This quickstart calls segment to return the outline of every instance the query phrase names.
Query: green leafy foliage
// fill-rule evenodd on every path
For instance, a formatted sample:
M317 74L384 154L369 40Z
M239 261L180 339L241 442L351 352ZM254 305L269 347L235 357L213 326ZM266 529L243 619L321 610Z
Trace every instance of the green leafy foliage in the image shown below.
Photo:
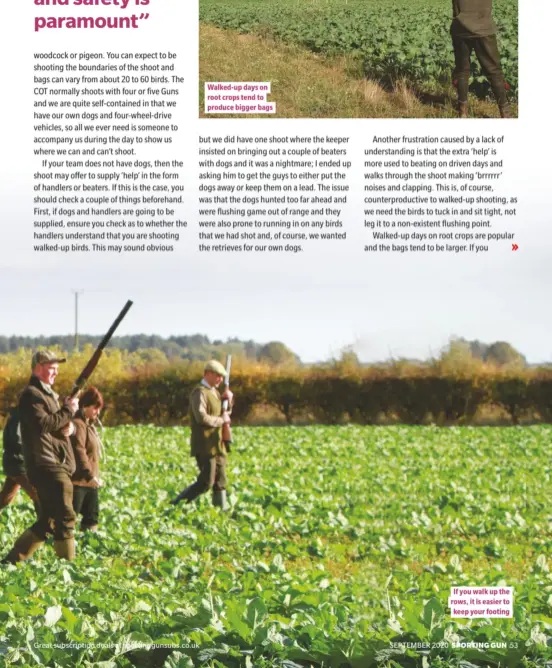
M170 507L168 500L195 477L194 461L188 456L188 428L122 427L106 429L100 531L96 534L78 535L76 562L56 561L51 545L42 548L25 565L0 567L0 645L2 666L145 668L240 667L269 668L367 668L401 666L527 668L552 660L552 577L549 566L552 543L548 524L552 451L551 427L495 428L346 426L236 428L229 463L229 513L213 508L208 494L190 506ZM452 620L447 604L451 586L502 585L515 587L515 618ZM33 522L32 505L23 497L0 513L0 548L5 554L18 534ZM452 643L489 642L489 649L453 648ZM429 644L429 650L413 649L416 643Z
M315 52L331 55L350 53L357 55L362 61L366 76L391 83L404 78L414 83L449 83L454 62L449 31L452 13L451 0L200 0L200 20L223 28L269 36L306 47ZM518 81L518 0L494 0L494 16L499 29L498 37L503 69L513 93L517 95ZM474 57L472 67L473 90L483 95L488 94L488 84Z

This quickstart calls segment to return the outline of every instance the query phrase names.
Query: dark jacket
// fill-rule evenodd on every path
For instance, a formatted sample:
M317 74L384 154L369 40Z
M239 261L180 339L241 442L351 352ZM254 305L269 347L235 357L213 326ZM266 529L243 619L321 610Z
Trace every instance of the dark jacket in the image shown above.
M59 407L57 394L50 388L33 375L30 380L28 385L20 396L19 409L24 458L30 480L43 469L56 470L63 469L71 476L75 470L75 461L72 448L68 439L60 430L71 422L72 412L68 406Z
M95 428L84 416L81 411L78 410L73 421L75 431L70 438L74 453L76 464L76 468L73 478L73 484L80 486L92 486L92 479L99 476L99 465L101 446L99 437Z
M19 417L18 408L14 406L11 410L3 432L3 469L5 476L14 477L25 475L26 471L23 453L21 434L19 426Z
M497 28L492 16L492 0L452 0L453 12L453 19L451 27L451 32L454 36L463 38L478 37L485 37L496 34Z

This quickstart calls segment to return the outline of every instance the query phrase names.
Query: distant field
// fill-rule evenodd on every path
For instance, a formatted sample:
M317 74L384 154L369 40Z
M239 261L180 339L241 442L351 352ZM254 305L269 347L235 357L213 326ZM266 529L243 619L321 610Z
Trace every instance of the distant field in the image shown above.
M167 500L195 477L194 463L188 454L189 429L134 426L106 430L100 532L78 539L78 558L72 563L56 561L52 547L45 547L20 567L0 566L0 666L109 668L536 668L552 660L552 603L550 505L552 430L549 426L515 428L329 427L236 428L228 467L232 510L227 515L212 507L208 495L190 507L170 507ZM514 586L514 619L452 620L447 605L451 586ZM0 512L0 548L3 555L34 516L28 498ZM179 646L178 650L153 649L152 644ZM131 642L143 643L142 651L130 652ZM481 650L464 646L468 642L480 643Z
M200 0L200 21L221 28L273 38L304 47L313 52L328 55L352 54L359 59L365 77L386 84L406 80L413 86L421 85L428 91L450 83L453 63L450 35L451 0ZM494 0L494 16L499 29L499 44L506 78L511 88L512 98L517 98L518 80L518 0ZM473 82L472 90L483 97L489 91L475 58L472 66Z

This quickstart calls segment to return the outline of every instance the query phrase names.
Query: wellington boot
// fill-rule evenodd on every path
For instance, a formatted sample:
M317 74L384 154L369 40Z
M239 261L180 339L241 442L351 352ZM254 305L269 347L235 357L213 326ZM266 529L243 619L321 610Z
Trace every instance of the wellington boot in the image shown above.
M499 104L499 110L501 118L512 118L514 117L512 113L511 108L509 104L508 104L501 106Z
M458 116L461 118L468 118L468 102L458 102Z
M226 490L214 490L212 494L212 502L214 506L219 507L224 511L228 510L229 507L227 503Z
M54 549L57 556L61 559L65 559L70 561L74 560L76 555L75 550L75 545L74 538L70 538L62 540L54 540Z
M27 559L40 547L44 544L44 541L37 536L30 530L26 530L16 541L11 551L6 556L1 563L10 563L14 564Z

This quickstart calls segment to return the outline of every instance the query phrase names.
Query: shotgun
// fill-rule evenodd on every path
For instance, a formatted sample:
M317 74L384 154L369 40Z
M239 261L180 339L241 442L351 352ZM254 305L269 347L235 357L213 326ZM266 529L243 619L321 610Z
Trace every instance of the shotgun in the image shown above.
M230 452L230 445L232 442L232 438L231 427L229 423L225 423L222 428L222 439L225 445L227 452ZM224 384L225 390L228 390L230 385L231 361L231 355L228 353L226 363L226 372L224 380ZM227 399L223 400L222 408L223 412L228 411L229 407L229 403Z
M69 396L72 398L76 396L88 380L98 364L104 349L108 344L118 326L124 318L134 302L128 300L123 308L101 341L85 367L75 382Z

